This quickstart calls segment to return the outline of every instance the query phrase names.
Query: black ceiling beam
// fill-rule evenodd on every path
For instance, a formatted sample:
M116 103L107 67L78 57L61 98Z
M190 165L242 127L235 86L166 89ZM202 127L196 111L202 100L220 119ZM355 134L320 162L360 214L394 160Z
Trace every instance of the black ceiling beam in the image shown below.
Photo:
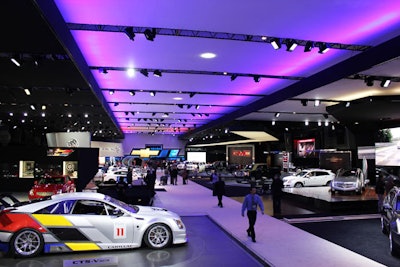
M286 43L290 41L295 41L300 46L306 46L309 41L313 41L314 44L324 43L331 47L329 48L356 51L366 51L371 47L364 45L348 44L334 43L312 40L304 40L285 37L286 38L258 35L241 34L233 33L217 32L205 31L191 30L179 29L163 28L141 27L131 26L111 25L93 24L89 24L67 23L68 28L71 30L102 31L109 32L120 32L124 33L124 30L128 27L132 28L132 32L142 34L149 29L155 29L157 35L203 38L239 41L266 43L271 43L275 39L280 39L282 43Z
M394 38L372 48L362 53L356 55L335 65L324 70L287 87L252 103L227 115L221 117L188 133L183 134L180 138L185 139L189 139L191 136L218 126L223 125L238 118L248 114L297 96L307 92L337 81L363 71L372 67L400 56L400 35Z
M94 94L108 115L110 119L113 123L117 131L119 136L124 137L124 134L119 127L117 120L114 116L112 111L102 93L83 56L70 31L66 25L64 20L57 7L54 1L42 0L33 1L40 13L43 17L48 23L53 33L57 38L64 48L68 55L72 60Z

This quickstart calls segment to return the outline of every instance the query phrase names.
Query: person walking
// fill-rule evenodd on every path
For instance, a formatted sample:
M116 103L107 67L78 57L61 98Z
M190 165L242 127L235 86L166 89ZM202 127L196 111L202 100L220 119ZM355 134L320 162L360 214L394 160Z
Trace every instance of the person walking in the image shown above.
M225 183L220 176L219 178L218 176L218 181L214 183L213 194L215 196L217 196L218 200L218 206L221 208L223 208L222 200L223 196L225 193Z
M384 196L385 194L385 184L383 174L380 174L376 183L375 190L376 195L377 193L378 199L378 211L379 213L382 212Z
M177 181L178 171L176 165L173 165L170 171L170 177L172 186L173 185L177 185Z
M256 222L257 216L257 207L259 207L261 211L262 214L264 214L264 207L263 203L261 199L256 193L256 189L255 187L251 187L250 189L250 193L246 195L246 196L243 202L242 207L241 213L244 218L244 213L247 209L247 214L249 225L248 229L246 230L249 237L251 237L253 242L256 242L255 236L255 231L254 227Z
M284 186L283 182L280 178L280 176L279 174L275 174L271 185L271 191L273 202L273 214L280 214L281 212L281 199L283 194L282 189Z

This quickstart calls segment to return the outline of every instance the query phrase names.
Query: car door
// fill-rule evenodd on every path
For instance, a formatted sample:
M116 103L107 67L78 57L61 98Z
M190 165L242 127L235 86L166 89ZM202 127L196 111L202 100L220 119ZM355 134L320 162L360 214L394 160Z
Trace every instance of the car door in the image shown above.
M104 249L130 248L139 246L141 245L134 241L135 234L134 233L134 220L130 215L119 210L114 206L105 202L90 200L77 200L70 216L69 214L70 219L82 224L80 229L90 240L95 242Z
M325 186L330 179L330 177L328 173L324 171L316 171L315 176L315 186Z

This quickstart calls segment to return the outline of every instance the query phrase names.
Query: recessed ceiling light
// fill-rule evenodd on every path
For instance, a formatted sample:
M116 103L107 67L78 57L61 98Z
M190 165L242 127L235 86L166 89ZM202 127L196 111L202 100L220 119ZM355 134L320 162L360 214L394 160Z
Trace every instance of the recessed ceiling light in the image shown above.
M177 100L182 100L184 98L180 97L175 97L172 99Z
M209 52L207 52L200 55L202 58L208 59L215 58L216 56L216 54Z

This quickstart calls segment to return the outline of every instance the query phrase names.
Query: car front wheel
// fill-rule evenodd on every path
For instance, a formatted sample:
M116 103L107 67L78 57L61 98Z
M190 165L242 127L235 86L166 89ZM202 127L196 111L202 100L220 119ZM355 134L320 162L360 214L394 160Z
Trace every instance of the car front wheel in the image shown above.
M144 241L146 245L150 248L155 249L162 249L170 245L170 244L172 240L172 235L170 230L169 227L163 224L154 224L149 227L146 231L144 237Z
M22 257L32 257L36 256L42 252L44 245L44 241L42 235L34 229L23 229L16 233L13 237L11 241L11 253L17 256Z
M295 188L299 188L303 187L303 184L299 182L294 185Z

